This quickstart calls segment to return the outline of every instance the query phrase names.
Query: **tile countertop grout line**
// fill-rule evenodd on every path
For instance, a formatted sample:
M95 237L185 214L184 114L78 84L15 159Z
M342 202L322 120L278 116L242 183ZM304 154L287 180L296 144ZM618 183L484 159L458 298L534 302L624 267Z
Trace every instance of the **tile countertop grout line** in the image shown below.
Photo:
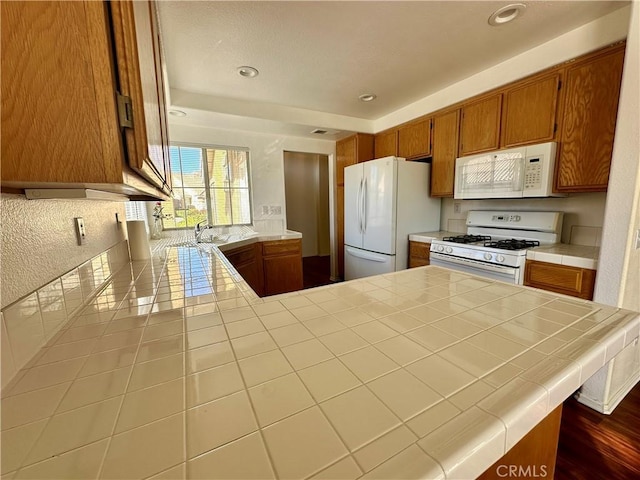
M46 420L46 422L42 429L33 442L31 446L25 454L21 463L16 470L16 475L20 473L20 471L27 467L49 460L45 458L31 463L27 463L29 456L33 451L51 422L71 388L79 377L80 373L92 353L87 354L89 355L85 355L81 365L78 369L73 378L55 385L63 384L68 380L69 384L65 391L61 396L59 401L56 405L51 414ZM124 264L122 268L112 275L110 280L104 284L103 288L101 288L97 294L91 297L90 301L85 302L82 306L77 308L76 311L78 313L82 312L97 296L105 290L113 280L113 276L123 270L125 266L129 265L131 264ZM104 437L88 444L78 446L66 451L57 453L58 456L84 447L87 445L99 442L104 440ZM65 327L73 321L75 321L79 315L77 314L73 317L71 317L65 325ZM36 389L21 393L27 393L39 390L41 389ZM37 365L34 365L27 370L29 370ZM43 387L44 388L48 388L51 386ZM43 347L40 351L44 351ZM106 323L111 323L112 320ZM123 399L124 401L124 395L122 395ZM130 291L131 287L127 290ZM83 358L82 357L75 357L77 358ZM16 386L14 385L11 390ZM115 421L114 423L114 429L115 427ZM108 449L105 451L105 455ZM15 395L21 394L19 393ZM100 401L106 400L104 399Z
M249 393L249 388L245 378L245 375L240 367L238 356L228 331L227 324L224 320L221 314L222 324L232 352L236 368L239 373L252 412L253 418L255 422L263 445L267 454L270 468L275 478L279 477L273 460L273 456L260 425L254 402ZM238 438L231 440L199 454L192 458L189 458L187 446L188 438L186 435L187 425L187 416L185 411L185 450L186 454L185 459L185 469L186 477L189 478L190 466L193 459L207 454L228 444L255 433L256 432L250 432ZM185 409L189 408L185 402ZM185 396L186 394L186 384L185 386ZM187 368L185 360L185 369Z
M111 446L120 417L122 413L122 409L126 397L136 364L144 336L144 332L147 328L151 311L146 313L144 325L144 329L141 334L136 349L129 374L123 391L117 413L112 425L111 432L107 440L107 444L102 456L96 476L97 479L103 478L102 476L105 463L110 450ZM135 281L142 273L142 272L152 264L152 260L150 259L137 277L133 281L133 285L128 289L127 296L135 285ZM160 277L154 286L154 302L157 295L157 291L161 281ZM163 264L163 271L166 264L166 260ZM113 322L116 318L114 317L109 323Z
M355 461L359 468L363 471L363 475L367 473L360 463L354 458L353 453L349 448L341 435L333 423L329 418L319 402L314 397L306 384L299 375L299 371L294 366L286 355L282 355L292 371L272 379L267 380L259 384L249 387L246 382L245 375L240 367L239 362L233 343L231 343L237 365L244 385L247 392L252 388L265 384L278 378L282 378L288 375L294 374L304 388L311 399L313 399L314 404L303 409L292 413L281 418L277 421L281 421L311 409L317 407L325 419L331 427L342 443L347 453L343 456L313 472L312 472L304 478L311 478L330 468L334 465L350 457ZM385 402L376 395L370 388L366 382L362 382L360 379L361 383L345 391L323 400L323 402L338 397L338 396L356 389L364 387L389 410L399 423L381 433L377 436L371 439L356 449L359 451L382 437L406 424L402 419L398 417L396 413L387 406ZM249 394L248 396L254 416L257 421L259 431L267 452L273 470L276 474L276 478L281 478L277 476L277 470L274 463L270 447L264 436L263 429L275 424L275 422L265 426L261 426L258 418L253 398ZM256 316L265 329L270 338L278 348L271 351L278 351L282 352L282 348L275 340L271 333L270 329L260 320L260 316ZM333 357L324 361L323 363L333 360L338 360L343 367L349 370L348 366L343 362L340 355L336 355L331 351ZM379 378L390 373L403 369L403 366L398 366L395 369L375 378ZM388 358L385 354L378 349L372 344L368 345L373 348L386 358ZM346 329L350 330L361 339L362 337L355 332L352 327L345 325ZM227 336L231 339L228 332L227 323L223 322ZM308 339L291 344L294 345L308 341ZM366 345L361 348L352 351L358 351L368 347ZM296 317L296 319L300 324L304 323ZM210 450L199 455L204 455L212 450ZM189 462L190 459L187 459L187 470ZM418 438L412 445L417 444ZM223 444L214 448L221 448ZM398 455L399 451L392 456ZM389 359L395 364L394 360ZM363 338L364 342L367 340ZM422 383L418 378L417 380ZM229 443L235 440L231 440Z
M552 363L552 359L559 363L561 369L552 370L550 377L552 378L561 377L567 373L565 372L573 372L577 369L579 381L583 375L583 367L581 359L585 358L586 352L590 351L589 346L589 342L586 342L585 347L585 351L580 350L577 359L573 357L567 358L557 356L562 352L561 351L581 339L586 339L586 335L616 313L619 309L612 310L614 311L608 310L611 314L603 319L596 321L593 325L585 324L586 329L576 331L576 337L569 341L564 341L563 345L559 347L547 354L540 353L550 360L546 363ZM306 384L302 380L298 373L298 369L293 368L291 361L284 353L278 342L275 342L270 330L266 329L267 334L276 347L275 350L282 353L287 363L292 369L298 379L313 402L311 406L293 413L271 423L267 426L273 425L282 420L313 408L317 406L322 414L324 419L331 427L333 431L338 437L346 449L347 453L332 463L321 468L311 473L310 475L317 475L322 472L341 462L346 458L350 458L354 459L353 455L341 436L326 415L320 404L310 393L310 391ZM182 412L185 417L183 431L185 435L184 443L182 447L184 460L185 461L170 467L162 467L164 471L173 469L180 465L185 464L185 467L188 471L189 461L187 448L186 423L186 413L187 409L186 396L186 388L187 390L186 379L187 375L186 372L187 364L185 356L187 351L186 348L187 337L186 330L186 310L187 306L183 296L182 304L183 324L182 352L183 358L182 372L183 390L183 404L184 406ZM257 414L253 400L249 394L249 388L243 373L240 368L236 350L230 338L227 323L223 321L222 323L225 333L233 354L234 363L236 366L242 379L243 386L250 403L254 420L256 420L257 428L261 433L261 437L269 459L270 465L273 470L273 472L277 474L271 453L263 434L263 429L257 421ZM247 306L251 307L254 314L265 328L264 323L253 307L253 305L269 303L261 299L251 298L251 291L246 291L238 285L243 281L240 276L237 278L231 274L234 273L227 263L221 261L219 265L221 266L221 270L225 270L231 277L234 281L233 283L239 296L235 298L244 298ZM423 279L433 273L433 279L441 279L446 282L447 277L451 279L451 281L455 283L469 279L475 279L475 277L463 274L457 275L459 274L452 275L451 272L435 267L425 267L422 272L416 271L417 269L410 273L404 272L404 275L417 277L421 273ZM400 282L396 281L402 276L403 272L397 272L379 278L374 281L361 280L362 286L369 284L375 286L371 289L364 290L360 289L355 289L361 293L365 293L365 291L374 291L379 288L383 289L388 288L390 289L394 287L398 288L407 282ZM131 370L127 379L127 385L121 399L120 404L109 441L100 463L100 474L102 475L105 461L109 452L111 442L113 438L113 432L117 425L117 422L122 410L122 404L127 393L128 386L131 380L131 376L134 368L140 351L143 336L141 335L136 347L136 351L134 360L132 364ZM164 259L161 266L157 267L158 262L152 258L145 264L145 268L153 269L155 264L159 271L154 282L154 300L152 305L156 303L155 300L158 295L158 291L164 283L162 282L171 281L166 273L169 262L169 256L167 255ZM460 339L456 337L456 341L448 346L454 345L459 343L481 333L490 331L494 326L503 324L518 316L519 316L542 307L547 307L547 304L559 300L568 300L561 295L553 294L544 295L550 299L542 305L537 305L528 309L524 312L517 313L505 320L501 320L499 324L494 325L490 327L485 327L474 335ZM349 391L360 387L364 385L369 393L386 407L400 423L372 439L368 440L365 444L358 446L358 450L370 445L377 440L383 437L389 433L403 426L407 427L406 422L399 418L395 411L388 407L384 401L374 393L371 390L367 383L361 382L361 383ZM563 323L564 327L550 335L546 335L546 338L552 338L558 333L567 329L591 315L594 315L602 309L602 307L587 301L575 301L575 299L571 299L571 305L583 305L592 309L598 306L597 310L593 310L583 315L579 315L568 323ZM538 385L547 393L547 398L551 398L551 393L543 377L538 376L538 378L523 378L521 374L527 374L533 367L521 368L521 372L507 382L507 384L515 378L522 378L522 380ZM373 468L374 470L389 461L390 461L402 452L414 445L416 445L438 465L444 473L445 470L440 463L426 452L423 445L418 445L418 444L422 439L418 434L418 439L402 450L393 454L392 456L385 460L380 464ZM354 330L357 325L351 326L345 325L346 328L360 338L363 338L365 345L353 351L362 350L370 346L377 352L382 354L385 358L389 358L384 353L380 351L376 344L368 341ZM472 405L478 406L479 410L484 411L491 417L500 420L501 424L504 425L505 433L505 443L506 441L506 436L509 430L505 421L502 417L495 413L487 412L478 405L478 401ZM545 341L546 340L542 340L534 345L522 346L525 347L524 351L508 360L502 360L502 365L508 364L513 360L529 351L533 351L535 346ZM486 282L486 285L456 293L456 294L449 294L441 299L449 298L456 295L463 295L467 292L481 289L487 286L500 285L494 282ZM281 299L285 300L289 298L297 298L301 296L305 298L309 295L310 291L296 292L296 295L284 295L272 300L276 301ZM215 290L213 286L216 281L217 276L215 272L207 272L206 277L210 286ZM597 345L604 345L606 349L609 344L611 335L602 338L594 340ZM518 290L512 292L495 300L498 301L506 299L520 292L529 290L518 286ZM141 264L137 264L137 269L132 268L132 274L137 280L142 274L144 268L140 268ZM219 249L217 247L208 249L210 254L214 255L220 259L221 254ZM78 377L79 373L82 369L81 367L76 373L65 393L61 398L61 402L65 397L68 390ZM620 345L615 344L616 353L622 348L624 347L626 336L626 329L623 333L623 340ZM341 365L351 371L341 358L332 352L332 357L326 361L337 358ZM203 249L197 248L198 259L202 262L203 258L203 255L207 255L207 252ZM376 377L379 378L385 375L401 370L405 370L404 366L400 365L399 367ZM237 440L237 439L225 443L203 453L203 455ZM331 290L339 291L340 287L345 285L344 283L340 285L333 285L326 289ZM404 335L406 332L401 333L396 331L392 338L400 337L411 338ZM562 310L563 309L557 310L551 307L551 309L559 315L563 314L568 315L569 313ZM487 372L483 377L478 377L474 374L471 375L476 379L471 383L473 384L483 378L491 372ZM125 298L127 297L135 285L135 281L129 285L127 294L125 294ZM608 327L615 331L616 319L613 319ZM508 337L499 334L494 332L494 335L505 340L512 340ZM150 312L147 312L145 322L145 330L147 330ZM499 387L493 387L493 392L499 392L505 384L504 383ZM457 314L448 314L445 312L439 312L445 314L444 318L454 317ZM362 311L359 304L351 306L352 309ZM306 325L297 316L296 318L297 322L306 328ZM32 450L37 443L37 439L25 457L26 459ZM465 307L465 311L474 311L476 307ZM95 442L82 445L71 450L75 450L97 442ZM19 469L11 472L17 473L26 466L20 465ZM429 305L429 303L436 302L439 300L434 300L428 303L420 303L421 306ZM639 321L636 315L630 322L636 323ZM441 426L432 431L432 432L441 428L447 425L451 419ZM116 321L115 316L109 320L108 325L115 321ZM161 419L157 419L152 422L147 422L145 425L167 418L166 416ZM319 338L312 330L311 335L317 340ZM53 413L47 420L47 424L50 422L54 415ZM469 410L470 406L464 409L460 409L462 413ZM217 305L217 301L214 297L211 303ZM379 319L372 316L371 321L379 321ZM290 311L290 307L283 305L286 311ZM123 305L125 300L124 299L117 305L119 306ZM340 395L342 395L346 392L343 392L331 398L336 398ZM88 356L83 359L83 365L86 363ZM429 356L436 354L428 348L430 352ZM54 408L54 413L59 408L59 404ZM539 293L537 290L531 289L533 293ZM293 344L298 344L305 340L302 340ZM483 350L487 353L492 353L488 350ZM451 397L453 393L446 397L444 399ZM549 400L547 403L547 409L549 409ZM356 286L358 285L357 281L352 286ZM465 386L462 389L456 390L456 392L466 388ZM630 332L632 328L626 327ZM395 365L396 363L392 358L391 360ZM150 475L156 475L159 473L157 472ZM555 382L553 388L557 388ZM176 415L175 412L169 416ZM104 438L97 441L104 441ZM626 321L625 326L630 321ZM491 371L495 371L498 367L497 367ZM327 312L329 316L334 316L332 315ZM633 331L638 330L635 327ZM39 437L43 434L41 431ZM456 414L452 419L457 417ZM46 426L41 430L44 431ZM131 262L130 266L134 266ZM439 311L435 306L435 310ZM340 321L337 317L336 321ZM430 324L425 324L422 326L429 325ZM616 338L620 336L616 334ZM360 380L360 377L355 376ZM137 273L135 275L134 269ZM506 446L502 448L505 450ZM415 418L414 415L411 419ZM336 298L340 298L338 295ZM626 319L628 317L622 317ZM359 463L355 463L359 466ZM396 280L394 284L394 279ZM182 284L184 287L184 282ZM291 373L290 371L287 375Z
M77 307L67 316L67 320L59 329L36 353L14 376L2 390L0 397L4 398L11 396L11 392L15 386L27 373L32 368L38 366L37 363L46 353L48 348L54 345L61 335L68 330L86 308L111 285L113 278L127 267L132 265L128 262L124 262L121 266L106 279L101 286L90 295ZM23 299L20 299L4 308L7 308ZM33 292L22 298L24 299L35 292ZM66 312L66 303L62 297L65 307ZM73 269L59 278L74 270ZM92 261L90 260L84 263Z
M324 418L332 428L334 432L338 437L345 448L347 454L337 459L333 462L309 474L305 478L311 478L330 468L334 465L342 461L346 458L352 458L362 471L362 476L368 473L359 462L355 459L354 454L348 446L342 436L324 410L319 402L314 397L306 384L300 377L298 370L293 365L287 356L283 355L287 363L291 368L293 373L303 386L308 395L313 399L314 404L301 410L291 413L277 421L281 421L294 416L312 408L317 407ZM368 384L372 379L368 382L363 382L359 377L358 379L361 383L345 391L323 400L325 402L358 388L366 388L368 392L384 405L387 410L395 417L399 424L395 425L389 429L382 432L378 435L357 448L357 452L361 450L393 431L403 426L408 427L404 421L380 398L371 389ZM271 451L264 435L263 429L277 423L275 422L263 427L258 420L258 429L260 433L269 457L273 471L277 474L277 470L274 463ZM260 320L260 315L258 319L271 339L278 347L277 352L282 350L278 343L276 342L267 326ZM341 357L345 355L337 355L331 352L335 360L339 361L341 365L350 371L349 367L345 364ZM255 408L254 401L250 395L248 395L252 410L256 420L258 419L257 413ZM404 370L403 366L397 365L398 368L374 378L379 378L390 373L400 370ZM247 392L249 391L242 369L238 368ZM424 453L440 466L443 476L445 471L438 461L426 452ZM386 358L389 358L371 343L370 346ZM355 332L352 327L345 325L346 329L351 331L360 338L363 338ZM234 357L239 367L238 359L232 342L232 349L234 353ZM416 445L420 439L419 436L416 441L401 451L404 451L412 445ZM228 337L231 338L228 333L227 324L223 323ZM292 374L289 372L275 378L280 378ZM410 372L407 373L422 383L422 381L416 377ZM368 347L366 346L352 351L358 351ZM388 458L392 458L401 452L397 452ZM388 459L382 462L371 469L374 469ZM261 383L263 384L273 380L272 379ZM187 469L188 467L189 459L187 459ZM410 418L413 418L421 413L419 413ZM442 398L441 402L447 398ZM303 322L297 319L301 324ZM221 445L215 448L223 447ZM254 385L255 387L262 384ZM301 294L303 292L295 292ZM355 309L359 309L356 305ZM393 360L389 359L395 364ZM279 478L276 474L276 478Z
M245 375L240 367L238 357L232 342L231 344L234 356L237 365L246 391L249 392L250 388L254 388L260 385L263 385L278 378L282 378L288 375L294 374L304 388L308 395L314 402L314 404L301 410L292 413L278 420L281 421L311 409L317 407L323 416L340 440L345 448L347 454L337 459L328 465L326 465L315 471L310 473L306 478L311 478L325 470L349 457L353 458L357 465L363 470L363 474L367 473L353 456L353 453L346 444L342 436L331 421L320 404L311 393L306 384L299 375L299 371L294 366L286 355L283 355L287 363L291 369L291 372L288 372L274 379L270 379L249 388L246 382ZM406 425L404 421L397 416L386 404L386 403L375 394L365 382L361 382L361 384L322 401L326 401L331 398L335 398L340 395L359 388L364 387L390 411L396 418L399 424L392 427L364 444L357 449L360 450L374 442L385 435L403 425ZM277 474L277 470L274 463L270 447L264 436L263 429L277 422L274 422L265 426L260 425L253 398L252 398L250 394L248 396L254 416L257 422L258 428L266 449L273 471ZM270 338L278 348L271 351L278 351L282 352L282 348L275 340L271 333L270 329L260 320L260 316L256 316L265 329ZM348 366L341 360L341 357L332 353L334 359L338 361L348 370ZM373 345L368 345L370 346L387 358L387 356ZM228 332L227 323L223 322L227 336L231 339ZM298 342L291 344L293 345L301 343L308 340L302 340ZM397 371L403 368L402 365L392 371ZM353 331L351 327L345 325L346 329ZM360 349L357 349L353 351L361 350L368 347L364 346ZM296 319L300 324L304 323L296 317ZM211 451L210 450L197 456L203 455ZM222 448L222 444L214 449ZM189 459L187 459L187 468L188 470ZM356 332L352 332L361 338ZM386 372L385 375L392 372ZM324 362L332 360L329 359Z

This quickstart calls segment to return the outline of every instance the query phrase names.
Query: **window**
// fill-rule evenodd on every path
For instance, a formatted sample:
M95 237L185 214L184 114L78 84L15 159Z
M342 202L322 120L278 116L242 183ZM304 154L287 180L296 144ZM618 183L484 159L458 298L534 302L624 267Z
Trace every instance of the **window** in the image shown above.
M163 213L170 214L169 218L163 219L163 228L168 229L190 228L203 221L215 226L245 225L252 224L251 210L248 150L219 147L171 146L170 151L173 201L163 202Z

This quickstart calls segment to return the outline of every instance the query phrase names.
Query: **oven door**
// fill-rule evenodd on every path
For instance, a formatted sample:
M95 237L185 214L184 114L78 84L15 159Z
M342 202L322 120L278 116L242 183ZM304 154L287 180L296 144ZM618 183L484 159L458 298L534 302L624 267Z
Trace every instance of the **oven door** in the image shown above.
M434 252L430 252L430 264L484 277L490 279L497 280L512 284L522 284L522 276L519 268L507 266L491 264L479 261L446 255Z

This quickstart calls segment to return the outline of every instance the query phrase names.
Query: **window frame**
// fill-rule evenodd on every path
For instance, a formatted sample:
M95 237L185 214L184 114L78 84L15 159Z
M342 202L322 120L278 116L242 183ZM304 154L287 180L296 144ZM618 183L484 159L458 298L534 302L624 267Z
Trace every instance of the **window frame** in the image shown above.
M169 147L182 147L199 149L202 151L203 171L205 199L207 206L207 221L210 226L217 227L253 226L253 185L251 171L251 152L249 147L243 147L219 145L191 142L170 142ZM246 165L249 202L249 223L214 224L212 213L211 191L206 152L207 149L214 150L239 151L246 152L247 160ZM184 230L191 229L194 227L186 225L183 227L165 227L163 218L163 229L170 230ZM171 162L171 156L169 156L169 175L172 175ZM244 190L244 188L228 187L229 191L240 190ZM231 215L230 217L233 223L233 207L231 203ZM183 179L182 164L180 170L181 179ZM215 187L223 190L224 188ZM229 168L229 163L226 167Z

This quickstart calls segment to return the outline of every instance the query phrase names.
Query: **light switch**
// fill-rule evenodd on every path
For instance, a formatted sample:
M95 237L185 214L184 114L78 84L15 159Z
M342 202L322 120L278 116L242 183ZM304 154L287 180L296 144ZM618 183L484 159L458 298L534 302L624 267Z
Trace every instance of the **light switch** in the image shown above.
M82 217L75 217L74 219L75 223L77 239L78 245L82 245L86 244L87 238L86 239L86 234L84 222Z

